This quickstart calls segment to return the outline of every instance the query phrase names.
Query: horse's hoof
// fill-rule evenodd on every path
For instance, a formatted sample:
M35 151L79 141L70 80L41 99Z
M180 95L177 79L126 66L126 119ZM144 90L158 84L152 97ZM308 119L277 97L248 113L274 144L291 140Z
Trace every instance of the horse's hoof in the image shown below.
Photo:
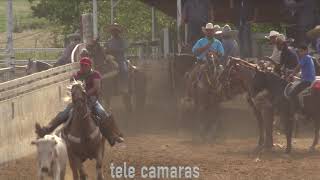
M291 152L291 148L286 148L285 152L286 154L290 154Z
M308 151L310 152L308 153L314 153L316 150L317 149L313 146L311 146Z
M104 176L102 175L101 175L97 177L97 180L104 180Z
M264 148L263 145L259 145L253 150L253 154L257 154L261 152L263 149Z
M82 175L81 177L80 175L80 180L88 180L88 176L86 175Z

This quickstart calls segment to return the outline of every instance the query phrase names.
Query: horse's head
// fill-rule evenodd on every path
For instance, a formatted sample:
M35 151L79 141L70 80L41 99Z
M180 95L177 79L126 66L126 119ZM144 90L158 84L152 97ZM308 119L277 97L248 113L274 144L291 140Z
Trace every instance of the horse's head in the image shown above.
M235 59L232 58L234 57L231 57L227 60L226 65L219 79L220 82L222 86L223 90L227 97L232 97L243 92L243 90L242 83L243 79L241 79L240 72L241 71L240 66Z
M27 75L33 74L33 73L37 72L37 61L32 61L34 60L29 59L27 64L26 71Z
M73 81L72 85L71 86L71 91L72 101L74 104L78 104L78 103L82 104L87 102L87 95L85 90L84 85L82 82L78 81Z

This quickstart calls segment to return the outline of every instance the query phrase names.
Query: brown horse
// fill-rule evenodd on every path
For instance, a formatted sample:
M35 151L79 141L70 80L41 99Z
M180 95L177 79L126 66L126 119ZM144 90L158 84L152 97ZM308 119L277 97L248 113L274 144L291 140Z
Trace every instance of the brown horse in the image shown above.
M269 100L269 94L264 92L259 94L258 96L253 97L251 90L251 85L255 76L256 70L260 68L257 64L249 63L244 60L237 58L230 57L229 62L226 68L226 73L223 77L223 81L229 86L225 86L226 91L230 94L238 94L242 92L247 92L247 101L253 111L257 121L258 125L259 133L259 137L258 144L254 152L258 152L265 148L270 149L273 145L273 139L272 137L274 116L273 115L274 111L271 104ZM236 92L233 91L236 90Z
M218 80L220 75L222 71L214 58L210 58L210 60L202 63L198 62L189 73L186 74L185 79L186 84L185 87L185 97L181 98L179 107L181 107L180 118L182 119L179 121L185 120L184 115L188 111L193 113L200 122L199 132L201 137L204 139L209 133L213 128L217 129L218 123L217 117L219 112L219 106L222 101L224 96L222 93L221 85ZM213 119L211 118L216 117Z
M97 41L93 41L93 43L87 46L88 51L93 59L95 68L103 75L102 87L103 91L103 99L109 106L112 97L118 95L122 96L123 102L128 112L132 111L134 106L141 108L145 105L146 97L146 75L139 69L135 66L128 62L129 78L127 84L128 90L123 90L119 86L120 83L119 78L120 74L119 73L119 66L114 57L110 55L105 55L104 50Z
M83 168L83 162L88 159L96 159L96 164L97 180L103 180L102 167L102 161L104 157L104 147L105 141L104 137L100 133L99 128L94 120L92 116L91 111L88 105L88 97L83 86L81 82L75 82L72 86L71 91L73 107L71 119L67 123L62 133L67 145L68 154L71 168L73 175L73 179L76 180L80 179L83 180L87 179L87 176Z

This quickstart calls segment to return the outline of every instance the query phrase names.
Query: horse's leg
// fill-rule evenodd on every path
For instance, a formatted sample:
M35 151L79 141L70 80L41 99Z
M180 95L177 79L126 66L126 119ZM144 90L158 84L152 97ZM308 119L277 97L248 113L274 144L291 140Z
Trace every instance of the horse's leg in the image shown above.
M285 122L285 128L287 143L286 151L284 152L289 153L290 153L292 148L292 136L293 126L292 117L290 116L290 112L286 111L288 112L282 112L281 115L281 121Z
M265 148L268 149L272 149L273 145L273 129L274 113L273 108L268 106L269 107L265 107L264 113L264 117L266 128L266 135Z
M71 153L68 149L68 154L70 167L72 171L73 176L73 180L77 180L79 179L78 168L80 161L76 160L76 159L72 153L72 151Z
M315 127L314 131L315 135L314 133L314 139L312 145L309 149L310 153L311 152L315 151L315 148L318 143L319 138L319 134L320 124L319 120L315 118L312 119L314 119L314 123Z
M80 162L79 172L80 176L80 180L87 180L88 179L88 175L86 173L84 169L83 164L84 163Z
M248 99L249 103L251 106L253 111L258 124L259 133L259 137L258 144L254 151L254 152L258 152L262 150L264 143L265 139L264 134L265 127L264 129L264 123L262 115L259 109L256 108L258 107L255 107L253 103L250 103L250 99Z
M102 163L104 156L104 140L102 140L102 144L101 142L100 147L97 154L96 163L96 176L97 180L103 180L104 178L102 171Z

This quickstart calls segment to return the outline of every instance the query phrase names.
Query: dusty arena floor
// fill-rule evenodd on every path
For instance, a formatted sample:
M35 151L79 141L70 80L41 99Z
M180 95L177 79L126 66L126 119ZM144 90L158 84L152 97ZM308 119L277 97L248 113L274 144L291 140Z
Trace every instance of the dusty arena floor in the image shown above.
M295 139L293 145L294 149L292 155L285 155L284 150L279 146L275 147L273 152L265 152L258 156L253 154L252 151L256 144L256 125L250 112L246 107L236 103L228 103L223 110L224 130L222 134L215 142L207 143L202 143L193 140L190 132L179 133L167 122L172 120L173 116L168 113L160 116L153 116L145 114L144 122L134 121L122 125L125 130L127 135L126 142L127 148L110 148L107 144L107 149L103 168L106 179L111 179L110 168L112 162L116 166L122 166L126 162L127 166L133 166L136 171L134 179L143 179L139 170L143 167L160 166L177 167L181 166L200 167L200 177L197 179L206 180L213 180L217 179L228 180L241 180L260 179L264 180L295 179L299 180L306 179L320 179L320 174L319 151L312 153L308 153L308 147L311 143L311 136ZM36 170L37 166L35 154L29 156L0 166L0 180L32 180L36 179ZM84 164L90 180L95 178L95 164L89 161ZM275 139L275 143L284 144L284 140L283 136L276 135ZM72 179L72 174L68 167L67 172L66 179ZM153 113L150 106L149 113ZM126 127L137 127L132 129Z

